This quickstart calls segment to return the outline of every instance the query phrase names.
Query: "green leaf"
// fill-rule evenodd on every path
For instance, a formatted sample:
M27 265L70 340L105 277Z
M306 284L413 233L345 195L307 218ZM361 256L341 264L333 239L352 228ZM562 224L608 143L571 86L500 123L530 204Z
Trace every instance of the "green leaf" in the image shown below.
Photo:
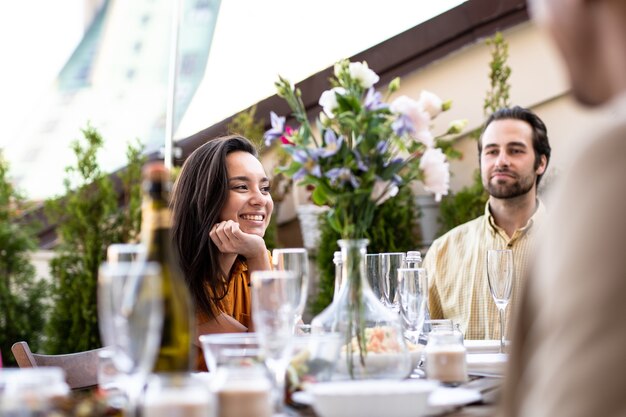
M314 189L311 197L314 203L318 205L322 205L326 204L328 197L326 193L325 192L324 187L319 186Z

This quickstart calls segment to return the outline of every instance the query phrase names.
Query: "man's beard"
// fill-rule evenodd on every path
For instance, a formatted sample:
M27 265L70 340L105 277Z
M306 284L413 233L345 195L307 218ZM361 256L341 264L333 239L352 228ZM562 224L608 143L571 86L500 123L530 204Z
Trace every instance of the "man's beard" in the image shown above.
M494 184L490 181L488 181L485 188L490 196L501 199L512 199L526 194L531 191L536 181L536 176L533 175L522 177L508 171L499 171L515 176L515 182L508 184L504 183L500 184Z

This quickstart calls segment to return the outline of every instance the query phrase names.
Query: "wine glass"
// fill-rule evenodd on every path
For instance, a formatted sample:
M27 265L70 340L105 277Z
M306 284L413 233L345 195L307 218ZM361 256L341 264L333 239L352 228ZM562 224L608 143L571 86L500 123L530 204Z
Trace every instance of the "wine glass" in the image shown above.
M272 259L275 270L288 271L295 272L298 289L294 294L295 300L295 323L298 323L302 318L306 303L308 293L309 273L309 264L307 250L303 248L284 248L280 249L274 249L272 255Z
M255 330L266 365L274 376L275 398L276 413L282 414L284 405L285 381L286 372L292 352L293 334L295 323L295 313L299 299L297 295L302 291L297 274L292 271L275 271L253 271L251 275L253 319Z
M418 344L420 334L423 329L426 314L428 289L427 274L425 269L421 268L398 268L398 289L400 304L400 311L404 326L405 332L405 336L414 344Z
M500 335L500 353L504 353L504 314L511 297L513 284L513 255L512 250L488 250L487 257L487 272L490 291L496 305L499 311Z
M398 268L402 268L405 260L406 255L403 251L398 253L380 253L380 259L382 294L384 303L387 307L396 312L399 312L400 308L398 293Z
M152 369L159 348L163 318L163 308L160 293L161 279L159 263L127 262L111 263L105 262L100 266L98 281L98 309L99 321L103 322L100 327L103 341L112 348L114 366L123 376L123 388L128 398L128 412L131 416L135 415L140 395L146 382L147 376Z

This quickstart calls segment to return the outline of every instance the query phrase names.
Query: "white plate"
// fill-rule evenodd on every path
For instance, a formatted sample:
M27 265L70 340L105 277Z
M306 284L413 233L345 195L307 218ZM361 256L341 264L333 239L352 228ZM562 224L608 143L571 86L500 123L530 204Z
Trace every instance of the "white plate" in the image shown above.
M459 407L479 401L482 399L480 392L472 389L460 388L437 387L432 392L428 398L427 406L421 410L417 410L413 409L411 413L411 417L428 416L438 415L449 412ZM292 395L292 400L302 405L313 406L314 398L310 392L304 391L299 391ZM387 417L396 415L387 408L387 412L383 415ZM382 397L381 400L388 404ZM367 393L362 394L367 396Z
M482 400L482 396L479 391L473 389L440 387L431 394L428 401L429 408L425 414L428 415L436 415L449 412L459 407Z
M507 354L493 353L488 353L482 354L467 354L467 369L469 374L477 374L489 376L502 376L504 373L508 356Z
M500 345L500 340L465 340L464 343L468 353L499 353ZM505 341L505 348L510 345L510 341Z
M412 417L423 415L428 408L428 397L438 386L436 382L421 380L359 380L355 381L341 381L313 384L306 388L312 399L310 403L319 417Z

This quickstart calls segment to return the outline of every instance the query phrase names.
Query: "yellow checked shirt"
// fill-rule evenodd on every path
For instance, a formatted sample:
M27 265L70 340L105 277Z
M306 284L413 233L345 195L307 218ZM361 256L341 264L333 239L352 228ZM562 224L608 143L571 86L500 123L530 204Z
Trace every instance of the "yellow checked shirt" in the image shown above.
M499 339L500 335L498 311L489 290L486 267L487 249L513 249L514 283L511 300L505 312L505 322L508 330L510 323L510 314L520 295L525 273L530 265L534 237L538 230L538 223L545 215L545 207L539 202L535 213L524 227L517 230L510 239L504 230L497 226L491 214L487 203L484 215L453 229L433 242L426 255L423 264L427 271L429 282L429 308L432 319L452 319L455 324L459 323L466 339Z

